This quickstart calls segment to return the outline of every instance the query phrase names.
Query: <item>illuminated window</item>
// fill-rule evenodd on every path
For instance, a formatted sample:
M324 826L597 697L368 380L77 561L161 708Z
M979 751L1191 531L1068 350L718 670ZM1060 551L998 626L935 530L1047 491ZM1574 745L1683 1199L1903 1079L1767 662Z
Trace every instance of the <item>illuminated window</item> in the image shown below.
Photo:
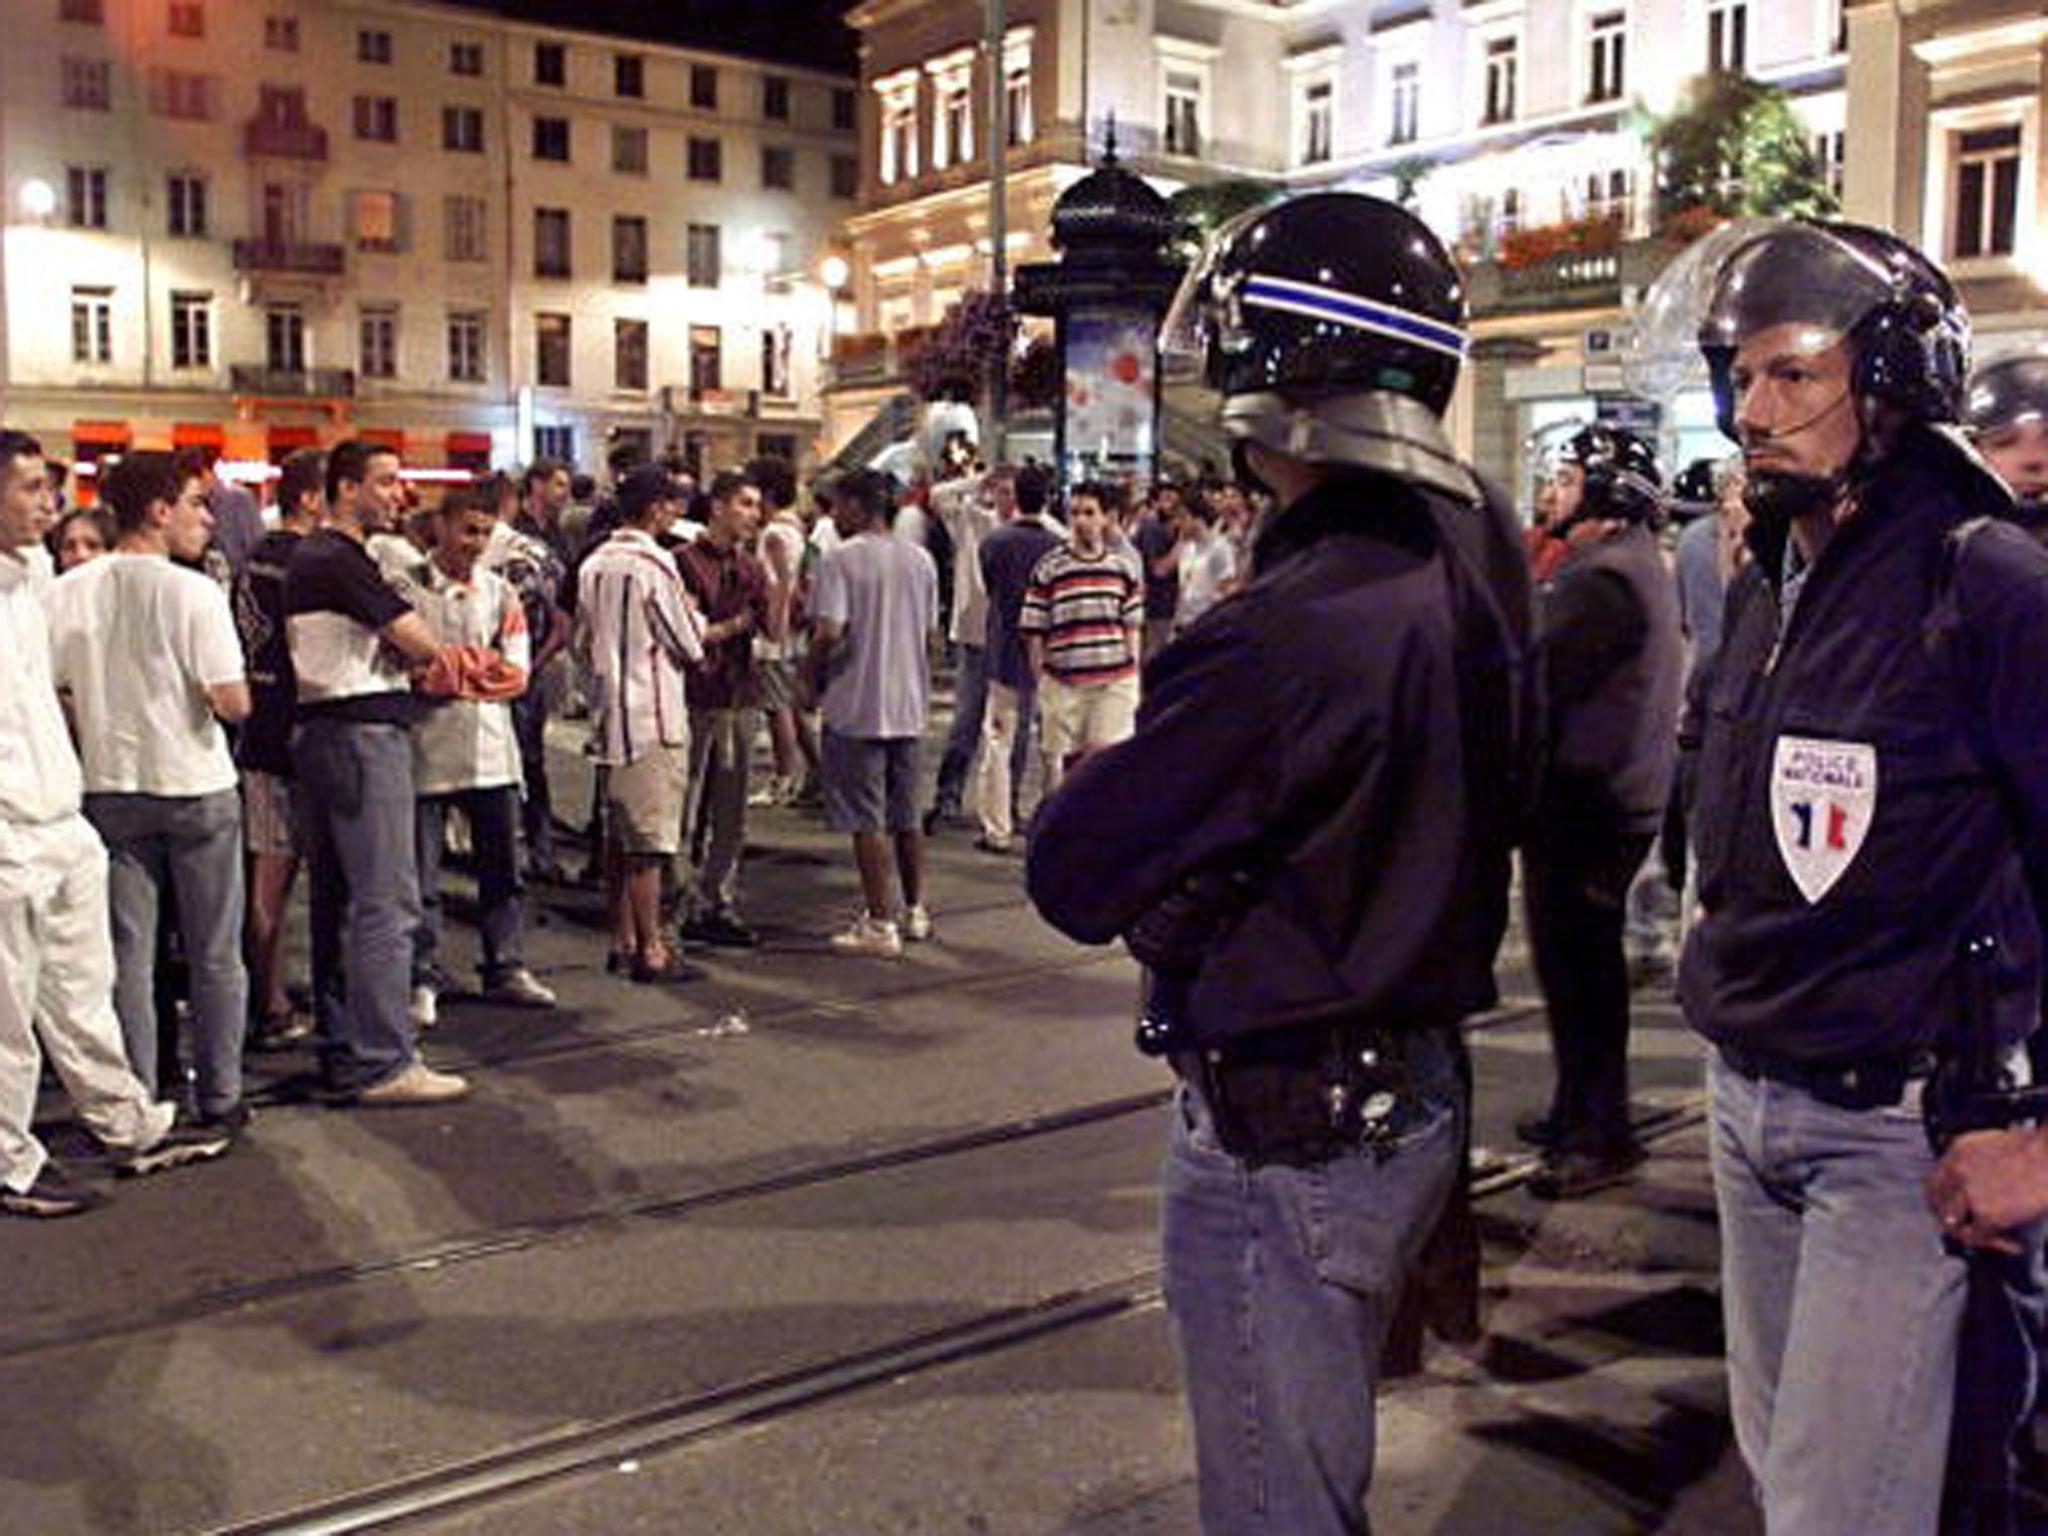
M535 315L536 354L535 361L536 383L548 387L569 387L571 380L571 318L568 314L542 312Z

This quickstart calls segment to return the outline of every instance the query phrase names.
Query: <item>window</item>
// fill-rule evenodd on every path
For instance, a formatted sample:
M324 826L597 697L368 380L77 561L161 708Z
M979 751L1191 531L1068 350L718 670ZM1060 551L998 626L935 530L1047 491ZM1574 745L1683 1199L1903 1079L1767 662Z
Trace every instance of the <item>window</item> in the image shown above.
M648 226L645 217L620 215L613 218L613 281L623 283L644 284L648 278Z
M792 148L785 146L763 146L761 161L761 182L764 189L793 190L795 183L795 154Z
M1838 199L1842 196L1845 177L1845 132L1840 129L1831 132L1825 131L1815 134L1811 142L1815 159L1822 170L1828 186Z
M1955 148L1952 259L2011 255L2015 249L2021 162L2021 130L2017 124L1958 133L1954 139Z
M554 208L536 208L535 213L535 276L542 278L567 278L571 276L571 223L569 210Z
M447 196L444 203L445 230L444 253L450 262L480 262L488 259L487 204L484 198L460 194Z
M306 365L304 317L298 305L272 305L265 310L266 365L273 371L296 374L304 372Z
M486 316L482 312L458 310L449 312L447 323L447 370L450 381L466 383L483 383L487 379Z
M1617 168L1604 172L1591 173L1586 179L1585 215L1590 220L1598 222L1611 221L1626 229L1631 221L1633 206L1633 178L1629 170Z
M150 77L152 108L159 115L175 119L199 121L210 120L213 116L215 85L213 76L170 69L153 69Z
M203 0L170 0L167 16L167 31L175 37L200 38L205 35L205 13Z
M561 43L543 43L535 44L534 59L534 81L537 85L559 87L566 86L566 49Z
M482 153L484 148L484 115L481 107L450 105L443 108L443 145L445 150L466 153Z
M1032 33L1027 29L1006 35L1003 53L1003 78L1006 142L1010 148L1029 144L1035 133L1032 87Z
M286 87L266 84L259 87L257 120L266 126L281 128L300 128L307 125L304 90L299 87Z
M1163 145L1166 153L1185 156L1198 156L1201 149L1204 83L1202 75L1192 70L1170 69L1165 72Z
M644 392L648 389L649 369L649 326L645 320L621 318L614 321L614 388L621 391Z
M689 83L689 99L691 107L704 110L716 110L718 103L718 72L714 65L694 64L690 66Z
M837 199L852 199L858 195L859 185L859 170L857 156L836 154L830 157L830 195Z
M688 176L691 180L717 182L722 179L722 145L719 139L693 137L688 140L687 155Z
M722 274L721 232L719 226L693 223L688 226L686 234L686 281L689 287L715 288L720 285Z
M699 394L722 389L721 332L719 327L711 325L692 325L689 329L689 389Z
M612 125L612 168L615 173L645 176L649 168L649 137L646 128Z
M111 106L111 70L109 61L68 58L62 60L62 100L66 107L88 110L107 111Z
M1518 88L1519 38L1512 36L1490 38L1485 42L1482 125L1494 125L1512 121L1516 117Z
M758 236L759 255L762 279L770 292L786 292L795 270L791 255L792 239L787 231L761 231Z
M306 227L309 190L303 183L265 181L261 190L261 223L264 244L274 249L284 249L299 242L301 230Z
M554 459L564 463L574 463L575 428L568 425L537 425L534 434L534 452L536 458Z
M532 157L537 160L567 163L571 158L570 122L564 118L537 116L532 121Z
M385 379L395 378L397 373L398 336L398 311L390 306L364 306L360 313L359 338L359 371L364 378Z
M875 88L880 99L879 176L882 183L888 185L915 177L918 172L918 130L917 77L914 72L906 71L876 82Z
M450 45L449 66L451 73L460 76L481 76L484 71L484 52L482 44L475 42L455 42Z
M1707 12L1707 67L1710 72L1742 73L1746 65L1747 0L1709 0Z
M857 110L855 93L851 88L835 87L831 93L831 122L833 129L840 131L852 131L856 126Z
M353 235L356 248L361 251L377 253L395 253L404 249L404 209L401 194L386 190L363 190L353 194Z
M761 389L764 394L772 398L787 399L792 393L791 366L792 333L787 325L770 325L761 331Z
M768 74L762 79L762 113L765 120L788 122L790 115L790 99L789 80L782 75Z
M571 320L568 314L542 312L535 315L536 358L535 363L536 383L548 387L569 387L571 378Z
M1393 64L1388 73L1389 109L1387 141L1388 145L1400 145L1414 142L1419 134L1420 64L1410 60Z
M1586 100L1589 104L1620 100L1625 88L1626 40L1626 12L1611 11L1594 15L1588 23L1588 66Z
M172 367L178 369L206 369L212 366L211 325L213 300L210 292L173 292L170 297Z
M73 361L80 364L110 364L112 360L112 289L107 287L73 287L71 304Z
M1508 188L1503 192L1500 205L1499 226L1500 233L1504 235L1520 229L1523 225L1524 207L1522 192L1517 188Z
M1301 83L1299 103L1300 121L1297 133L1297 151L1299 162L1304 165L1326 162L1332 157L1335 83L1332 77L1324 76Z
M931 157L934 170L970 161L974 154L971 79L972 51L961 50L925 66L931 76L934 105Z
M361 29L358 34L358 59L362 62L383 65L392 64L394 55L392 34L388 31L379 29Z
M71 228L90 229L107 229L107 204L108 170L103 167L69 166L66 175L66 222Z
M356 96L353 105L354 134L357 139L374 142L396 142L398 135L398 106L396 98L385 96Z
M644 79L644 59L638 54L618 54L614 60L614 83L615 95L622 98L640 99L645 96Z
M177 172L169 175L166 184L167 232L172 236L200 238L207 236L209 220L208 184L203 175L195 172Z
M103 0L59 0L58 14L61 21L96 25L104 25L104 13Z
M264 45L267 50L295 53L299 51L299 21L296 16L274 14L265 16L264 29Z

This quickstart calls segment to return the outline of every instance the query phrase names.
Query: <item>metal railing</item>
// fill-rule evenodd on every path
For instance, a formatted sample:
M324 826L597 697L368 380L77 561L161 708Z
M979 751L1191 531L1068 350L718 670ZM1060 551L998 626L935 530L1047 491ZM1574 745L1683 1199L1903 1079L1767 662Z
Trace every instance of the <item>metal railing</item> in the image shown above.
M340 276L345 265L345 248L338 243L276 242L265 240L236 240L233 249L234 264L238 271L269 272L322 276Z
M236 364L231 367L231 387L236 394L278 397L326 398L353 397L356 391L356 376L352 370L334 368L282 369L265 366Z

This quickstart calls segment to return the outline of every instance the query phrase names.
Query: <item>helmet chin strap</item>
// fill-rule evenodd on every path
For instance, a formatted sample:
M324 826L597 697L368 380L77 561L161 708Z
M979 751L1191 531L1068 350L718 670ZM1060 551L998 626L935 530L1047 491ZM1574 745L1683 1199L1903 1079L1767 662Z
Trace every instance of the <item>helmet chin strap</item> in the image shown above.
M1853 453L1850 461L1827 475L1768 469L1749 469L1742 498L1752 517L1769 524L1786 527L1803 516L1832 509L1850 485L1855 459ZM1782 442L1807 432L1855 400L1854 390L1846 389L1831 402L1791 427L1778 430L1748 429L1742 438L1745 451L1758 444Z

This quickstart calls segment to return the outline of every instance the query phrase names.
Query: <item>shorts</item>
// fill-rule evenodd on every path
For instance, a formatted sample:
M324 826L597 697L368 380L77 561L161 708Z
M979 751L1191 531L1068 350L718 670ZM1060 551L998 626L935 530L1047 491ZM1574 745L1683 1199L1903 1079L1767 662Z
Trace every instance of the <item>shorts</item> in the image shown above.
M789 660L780 658L756 658L753 680L754 700L757 707L770 714L799 707L799 687L796 664Z
M1139 682L1135 674L1104 683L1069 685L1048 674L1043 677L1037 693L1042 752L1050 758L1062 759L1077 752L1104 747L1127 739L1133 733L1139 697Z
M920 740L916 737L860 738L841 735L828 729L823 734L821 757L821 784L829 826L845 833L911 833L921 828L916 801Z
M613 810L612 839L620 852L634 856L674 856L681 848L681 826L688 780L688 747L662 745L649 750L629 763L611 766L608 777L607 799Z
M292 803L291 781L283 776L258 770L244 770L241 777L244 841L246 850L251 856L294 857L299 853L299 841Z

